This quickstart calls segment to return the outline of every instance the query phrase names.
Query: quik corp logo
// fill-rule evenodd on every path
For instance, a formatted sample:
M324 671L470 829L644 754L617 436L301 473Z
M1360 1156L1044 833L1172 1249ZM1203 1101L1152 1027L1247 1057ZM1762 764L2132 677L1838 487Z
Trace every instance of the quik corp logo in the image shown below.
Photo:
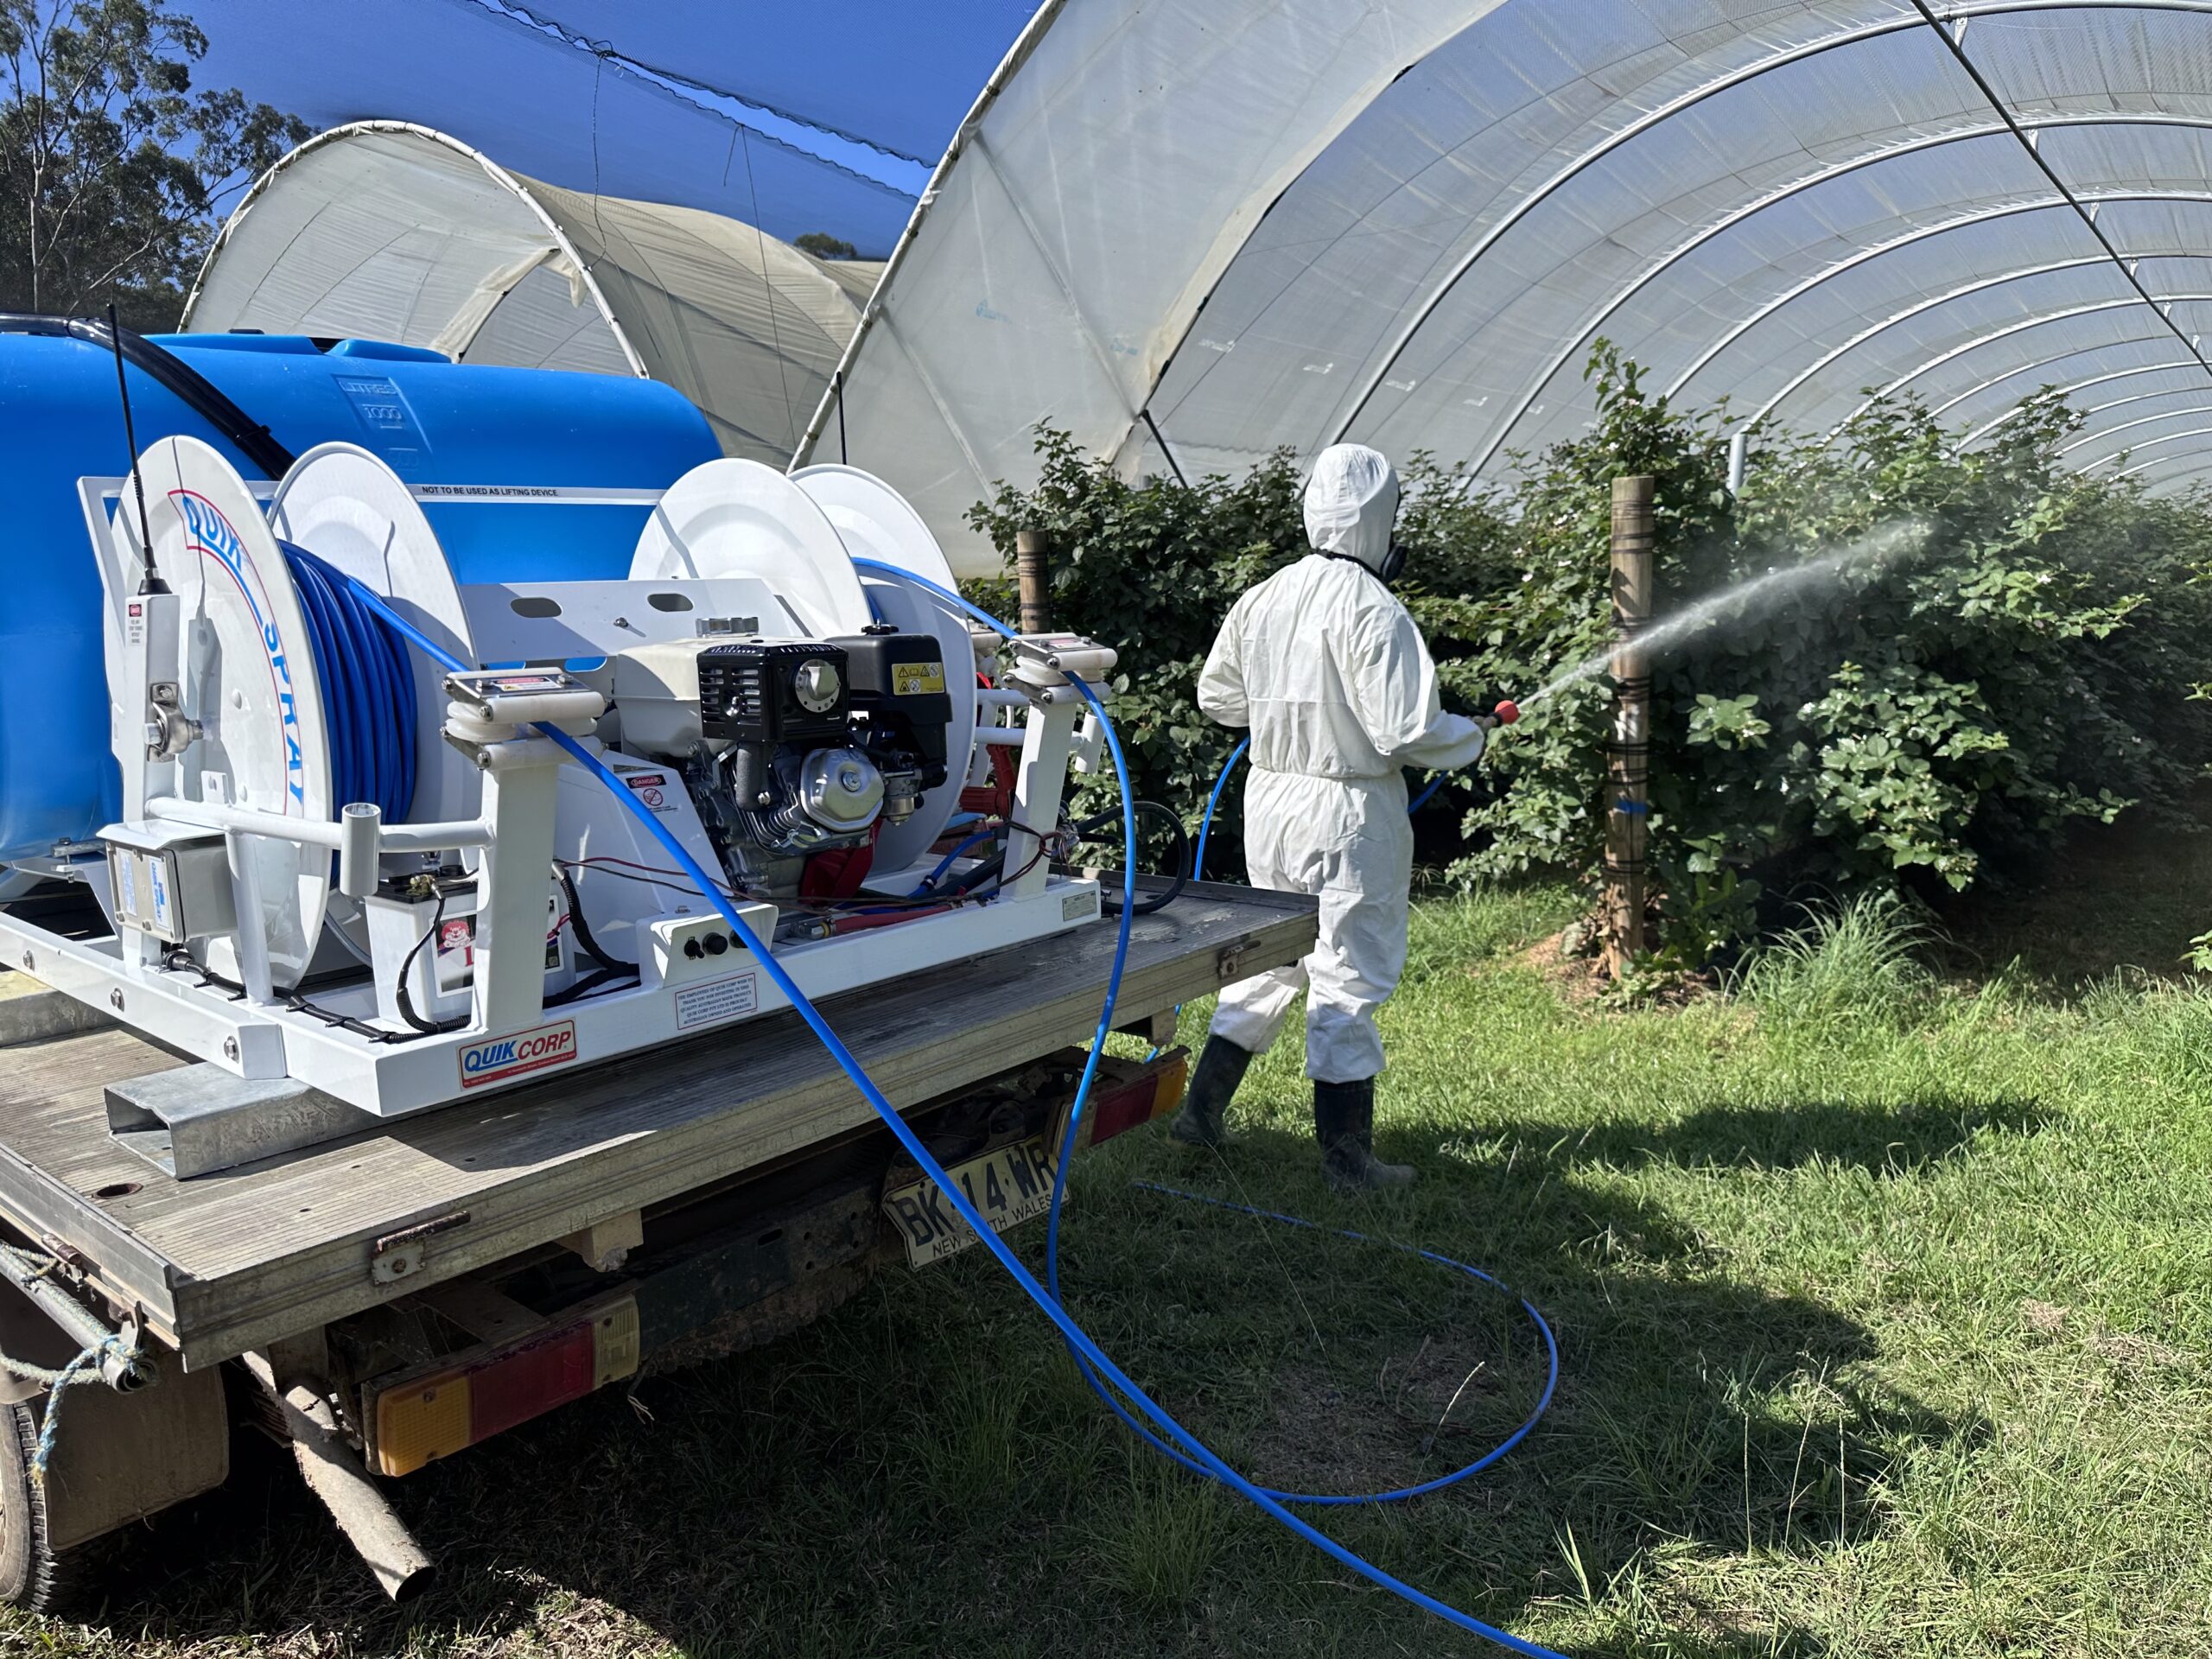
M573 1021L563 1021L512 1035L486 1039L460 1049L458 1059L461 1088L465 1090L512 1079L529 1073L574 1062L578 1052Z

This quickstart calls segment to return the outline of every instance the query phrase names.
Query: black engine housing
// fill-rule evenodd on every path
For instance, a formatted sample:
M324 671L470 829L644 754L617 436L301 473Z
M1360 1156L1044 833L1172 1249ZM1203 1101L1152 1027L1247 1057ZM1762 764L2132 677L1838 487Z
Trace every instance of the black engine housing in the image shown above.
M850 683L847 653L839 642L738 640L702 651L696 658L703 735L749 747L797 742L836 744L843 741L850 709ZM838 689L832 706L819 712L806 709L799 700L798 681L803 670L815 662L825 664L838 676Z
M843 656L852 717L848 741L867 751L886 772L906 770L906 765L918 762L919 789L941 786L947 776L947 732L953 713L941 648L931 635L886 630L827 641Z

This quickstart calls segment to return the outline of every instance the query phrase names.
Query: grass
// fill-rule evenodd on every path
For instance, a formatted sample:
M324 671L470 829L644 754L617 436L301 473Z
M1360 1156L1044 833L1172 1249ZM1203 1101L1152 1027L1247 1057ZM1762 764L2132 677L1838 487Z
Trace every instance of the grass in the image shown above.
M1564 1370L1552 1415L1505 1464L1444 1496L1389 1510L1319 1511L1321 1523L1395 1573L1514 1631L1579 1656L2198 1656L2212 1650L2212 995L2090 957L2005 966L2019 929L2061 946L2068 932L2008 912L1992 938L1959 934L1942 948L1995 962L1974 982L1923 971L1889 918L1864 912L1808 929L1746 969L1734 996L1625 1014L1563 998L1522 951L1567 918L1565 896L1539 890L1421 906L1406 987L1388 1010L1380 1149L1422 1166L1411 1194L1355 1209L1324 1194L1294 1044L1259 1065L1232 1115L1247 1138L1225 1163L1134 1135L1079 1162L1065 1267L1073 1306L1112 1353L1239 1464L1276 1483L1339 1490L1396 1484L1455 1465L1511 1427L1541 1383L1540 1348L1509 1300L1423 1262L1136 1189L1153 1179L1424 1243L1495 1269L1554 1319ZM92 1659L460 1654L510 1656L958 1654L1367 1656L1492 1652L1389 1599L1134 1443L1084 1390L1041 1319L975 1253L918 1276L888 1276L842 1313L773 1350L595 1397L399 1484L397 1502L448 1571L426 1601L391 1610L286 1474L258 1458L238 1485L143 1529L110 1601L83 1624L0 1615L0 1649ZM2179 863L2160 920L2107 918L2145 938L2200 931ZM2098 903L2072 890L2055 902L2088 922Z

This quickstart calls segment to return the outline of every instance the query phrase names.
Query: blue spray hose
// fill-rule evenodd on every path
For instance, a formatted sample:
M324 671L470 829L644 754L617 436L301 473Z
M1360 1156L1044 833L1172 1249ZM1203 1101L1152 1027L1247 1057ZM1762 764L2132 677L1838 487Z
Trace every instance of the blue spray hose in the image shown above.
M1221 798L1239 762L1244 759L1249 748L1249 735L1241 739L1224 764L1208 798L1192 861L1191 880L1202 880L1207 844ZM1442 788L1451 774L1440 772L1427 784L1420 795L1410 802L1408 811L1409 817L1416 813ZM1179 1003L1174 1012L1179 1020L1182 1007Z
M632 814L721 915L899 1143L987 1249L1070 1344L1208 1473L1340 1564L1448 1622L1533 1659L1565 1659L1562 1656L1498 1630L1398 1580L1300 1518L1233 1470L1122 1372L987 1223L753 929L671 832L584 746L556 726L540 722L536 727L598 779ZM1077 678L1069 681L1099 715L1122 787L1125 840L1124 897L1105 1010L1067 1127L1067 1147L1075 1141L1081 1107L1111 1027L1112 1006L1124 968L1135 901L1135 830L1133 798L1121 748L1098 696ZM454 672L467 669L366 588L348 579L354 594L404 638ZM967 609L957 595L893 567L855 559L855 563L918 582Z
M1402 1501L1447 1488L1498 1462L1528 1435L1548 1410L1559 1378L1557 1341L1540 1312L1525 1299L1518 1299L1546 1343L1548 1362L1548 1381L1535 1409L1506 1440L1479 1458L1446 1474L1414 1485L1372 1493L1313 1495L1254 1484L1250 1489L1274 1501L1325 1506L1346 1506ZM1062 1299L1059 1274L1060 1224L1073 1151L1091 1073L1111 1021L1119 971L1109 985L1107 1007L1062 1141L1048 1212L1046 1282L1056 1300ZM1069 1344L1071 1355L1091 1390L1132 1431L1172 1460L1195 1473L1215 1479L1212 1470L1182 1453L1135 1418L1102 1382L1075 1344ZM1128 844L1125 862L1134 863L1134 827L1129 803L1132 793L1116 734L1095 695L1080 687L1100 718L1121 779ZM1223 770L1210 797L1193 863L1193 880L1202 868L1205 844L1220 797L1236 764L1249 747L1249 738L1241 741ZM1001 621L924 579L912 578L1011 640L1016 637ZM1393 1245L1503 1289L1497 1279L1480 1269L1414 1246ZM1216 1199L1196 1199L1266 1220L1325 1231L1299 1218ZM1196 1197L1174 1189L1140 1184L1183 1199ZM1367 1243L1363 1235L1338 1229L1340 1236Z
M1172 1461L1234 1491L1302 1537L1420 1607L1512 1649L1532 1656L1550 1654L1400 1583L1279 1506L1286 1503L1343 1507L1402 1501L1446 1489L1499 1462L1529 1435L1549 1408L1560 1376L1556 1338L1540 1312L1524 1298L1517 1298L1543 1339L1548 1357L1548 1379L1535 1408L1512 1433L1486 1453L1460 1468L1418 1484L1372 1494L1306 1494L1258 1485L1232 1470L1111 1367L1090 1338L1053 1311L1064 1308L1059 1277L1059 1237L1070 1169L1092 1076L1110 1029L1134 900L1135 849L1134 792L1116 733L1098 696L1081 680L1070 678L1098 717L1120 782L1125 830L1124 903L1116 961L1101 1020L1062 1140L1048 1214L1046 1264L1054 1319L1080 1372L1092 1390L1126 1426ZM856 558L856 565L915 582L1010 640L1017 637L1005 624L938 584L877 562ZM1300 1218L1140 1182L1150 1190L1275 1222L1368 1243L1366 1236L1351 1230L1322 1229ZM1193 880L1202 873L1205 842L1218 801L1236 763L1249 748L1249 738L1241 741L1214 785L1192 860ZM1497 1279L1478 1268L1413 1245L1391 1245L1503 1290ZM1189 1449L1189 1455L1138 1421L1106 1385L1108 1381L1127 1394L1163 1429ZM1440 775L1421 798L1425 801L1445 779Z
M1192 875L1193 880L1202 880L1206 848L1219 801L1238 763L1249 751L1250 740L1249 735L1240 741L1224 764L1211 792L1205 810L1193 859Z

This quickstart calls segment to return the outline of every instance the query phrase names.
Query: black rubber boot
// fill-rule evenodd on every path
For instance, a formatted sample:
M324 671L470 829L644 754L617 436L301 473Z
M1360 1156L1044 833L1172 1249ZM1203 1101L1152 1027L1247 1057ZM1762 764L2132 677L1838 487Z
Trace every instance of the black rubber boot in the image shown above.
M1317 1138L1322 1146L1324 1177L1333 1192L1348 1194L1410 1185L1416 1178L1413 1166L1380 1162L1372 1154L1374 1080L1370 1078L1353 1083L1314 1082L1314 1112Z
M1180 1109L1171 1122L1169 1135L1176 1141L1192 1146L1218 1147L1233 1139L1224 1128L1223 1120L1225 1109L1254 1058L1249 1051L1217 1035L1210 1035L1189 1080Z

